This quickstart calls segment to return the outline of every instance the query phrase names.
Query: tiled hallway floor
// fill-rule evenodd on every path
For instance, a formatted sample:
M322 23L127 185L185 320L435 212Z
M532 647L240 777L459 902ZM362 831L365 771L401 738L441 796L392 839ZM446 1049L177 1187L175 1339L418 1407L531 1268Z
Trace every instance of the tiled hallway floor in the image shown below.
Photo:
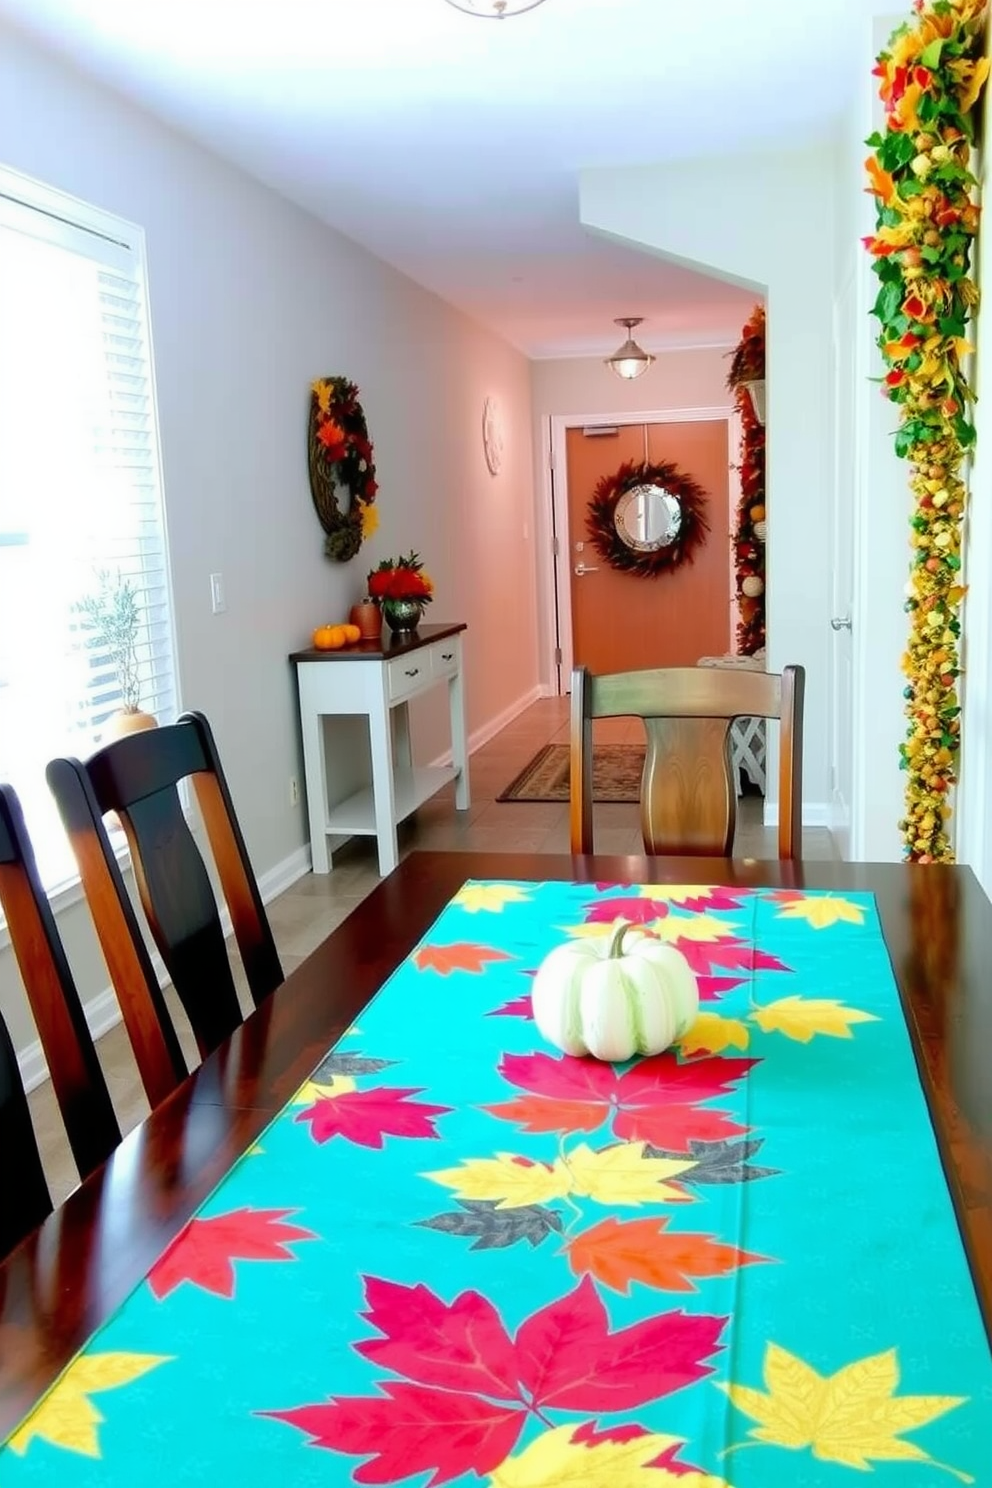
M564 804L500 803L495 799L546 742L568 742L568 698L540 699L470 758L472 805L466 813L455 812L453 785L428 802L400 830L401 855L417 849L568 853L568 807ZM326 878L308 874L267 907L284 970L288 973L324 939L379 882L374 839L355 839L335 857L335 868ZM149 1111L122 1026L118 1026L101 1039L99 1049L123 1130L130 1130ZM31 1105L55 1199L60 1200L78 1181L66 1148L64 1130L48 1085L32 1092ZM599 805L595 810L595 847L604 853L636 854L641 852L637 805ZM734 855L756 858L775 857L775 833L762 827L760 799L748 796L741 801ZM599 742L642 743L643 728L635 719L597 722L594 737ZM809 829L804 835L804 856L815 859L835 858L833 839L825 829ZM196 1061L193 1043L180 1011L176 1017L189 1062Z

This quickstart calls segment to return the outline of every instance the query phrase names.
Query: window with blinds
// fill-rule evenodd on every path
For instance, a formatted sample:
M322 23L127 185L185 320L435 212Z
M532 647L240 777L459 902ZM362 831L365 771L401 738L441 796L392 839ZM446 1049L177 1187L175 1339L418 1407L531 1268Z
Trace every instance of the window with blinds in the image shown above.
M66 753L85 757L104 740L108 720L124 705L139 706L166 723L176 716L176 696L169 583L141 230L12 174L0 172L0 779L13 783L21 797L46 887L53 889L75 877L75 865L43 777L48 759Z

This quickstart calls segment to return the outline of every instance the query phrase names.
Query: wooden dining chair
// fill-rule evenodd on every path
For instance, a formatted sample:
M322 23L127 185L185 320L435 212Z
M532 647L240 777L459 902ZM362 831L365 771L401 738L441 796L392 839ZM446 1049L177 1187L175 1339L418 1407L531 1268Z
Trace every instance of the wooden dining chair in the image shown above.
M64 758L51 761L46 774L75 852L82 883L149 1099L154 1106L186 1076L186 1064L103 817L115 812L126 838L139 895L151 934L190 1022L202 1058L214 1050L242 1020L217 902L205 863L188 824L178 788L183 779L191 780L254 1003L258 1004L283 982L282 969L209 725L203 714L190 712L173 725L124 736L96 752L85 762Z
M9 785L0 785L0 903L79 1175L85 1177L109 1157L121 1139L119 1126L49 902L42 886L18 797ZM0 1255L5 1253L44 1218L51 1206L26 1098L8 1028L0 1021Z
M594 718L641 717L648 738L641 788L641 824L645 853L729 857L736 827L737 785L732 768L731 727L736 718L754 716L780 720L778 857L784 861L802 858L802 731L805 672L801 666L786 666L780 674L701 668L655 669L593 676L583 666L573 670L571 706L570 799L571 852L582 855L593 852L592 727Z

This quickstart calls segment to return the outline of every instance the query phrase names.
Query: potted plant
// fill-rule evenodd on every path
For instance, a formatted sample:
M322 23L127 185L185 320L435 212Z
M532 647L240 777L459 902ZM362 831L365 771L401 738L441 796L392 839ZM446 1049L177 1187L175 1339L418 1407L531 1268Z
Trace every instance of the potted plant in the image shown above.
M106 654L114 670L121 700L120 709L105 723L105 733L111 738L158 726L155 717L141 709L141 684L137 648L140 625L140 609L134 584L118 572L114 577L105 569L97 572L98 589L79 600L75 607L84 620L88 649L101 655Z

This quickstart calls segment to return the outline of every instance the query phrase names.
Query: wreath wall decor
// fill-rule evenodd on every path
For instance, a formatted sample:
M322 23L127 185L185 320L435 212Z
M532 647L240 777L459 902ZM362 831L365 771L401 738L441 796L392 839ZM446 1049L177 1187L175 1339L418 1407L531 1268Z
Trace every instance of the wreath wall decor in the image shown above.
M741 339L733 353L727 380L728 388L733 391L741 428L739 465L740 495L732 538L735 568L738 614L737 653L744 656L754 655L766 645L765 550L766 523L765 428L757 417L747 383L765 378L765 309L758 304L742 331Z
M656 577L691 561L709 529L704 512L707 495L696 482L669 463L625 462L614 474L603 477L597 485L589 504L586 520L586 530L597 553L615 568L642 577ZM639 486L660 486L680 503L681 519L677 531L670 542L654 549L640 549L629 546L618 533L616 522L617 507L623 497Z
M378 492L372 446L356 385L342 375L318 379L311 384L308 447L309 478L313 503L325 535L324 554L334 561L346 561L357 555L363 541L377 531L379 515L374 503Z
M920 863L954 861L948 826L960 744L961 710L959 697L963 538L967 494L966 462L976 436L970 413L972 393L964 368L973 349L965 335L979 297L969 273L970 250L979 225L978 184L972 169L973 116L990 69L983 45L987 0L916 0L913 19L897 29L874 69L886 115L885 130L869 137L868 188L877 202L877 229L866 242L880 286L873 312L881 324L878 342L887 370L881 391L900 408L895 453L909 461L912 502L910 575L905 602L911 631L903 661L907 734L899 750L906 777L904 817L900 824L906 858Z

